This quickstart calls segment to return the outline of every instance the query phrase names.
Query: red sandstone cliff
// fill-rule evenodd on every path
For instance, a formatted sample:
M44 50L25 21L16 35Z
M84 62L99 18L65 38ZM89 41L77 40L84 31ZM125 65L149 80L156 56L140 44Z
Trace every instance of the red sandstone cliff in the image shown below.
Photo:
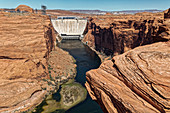
M98 24L94 23L94 19L90 22L89 30L84 40L84 41L88 41L88 45L99 50L108 53L105 49L109 49L109 52L113 53L114 55L123 53L124 54L115 56L110 60L103 62L99 68L94 70L89 71L86 75L87 81L85 85L89 93L93 100L97 101L105 113L147 113L170 112L170 102L169 98L170 94L170 67L169 69L170 63L170 18L166 18L169 13L170 9L165 13L165 19L158 17L153 17L156 19L144 20L129 20L127 21L118 19L118 21L107 20L114 24L108 24L109 27L105 26L102 28L102 24L98 19ZM95 23L97 20L95 17ZM154 42L158 43L150 44ZM137 46L141 47L134 48ZM146 45L144 46L139 46L141 45ZM157 42L162 41L164 42Z
M155 43L151 45L143 46L136 48L125 53L124 54L113 57L113 60L105 61L98 69L87 72L87 81L86 86L89 93L93 100L97 101L105 113L109 112L110 113L124 113L126 112L131 113L131 112L135 113L139 112L140 113L147 113L170 112L170 100L169 102L170 90L170 70L169 66L170 62L170 42Z
M167 39L166 35L169 35L169 31L168 34L164 28L164 27L168 22L166 23L164 22L163 13L154 14L150 13L143 13L139 14L133 15L128 15L108 16L102 16L92 17L89 22L88 29L88 31L83 40L83 42L85 42L91 47L92 47L98 51L103 52L108 55L116 55L121 54L125 52L138 46L149 44L160 41L166 41L170 39Z
M4 111L13 112L20 112L28 109L35 105L40 103L47 92L46 90L42 90L42 85L44 84L41 80L45 78L49 78L47 60L49 56L49 52L54 48L55 40L54 32L49 18L45 16L32 15L26 16L18 16L14 14L6 13L0 13L0 38L1 36L0 45L0 84L0 112L6 112Z

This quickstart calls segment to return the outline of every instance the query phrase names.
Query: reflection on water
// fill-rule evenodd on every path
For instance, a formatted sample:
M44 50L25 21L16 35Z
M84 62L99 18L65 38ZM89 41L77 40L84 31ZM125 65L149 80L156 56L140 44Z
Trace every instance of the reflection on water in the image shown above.
M91 50L88 46L84 45L81 41L77 40L63 40L58 46L64 50L67 51L75 58L77 66L77 71L76 82L82 83L83 87L86 81L85 73L90 70L98 68L101 62L99 58L96 54L96 53ZM103 112L97 103L92 100L88 94L87 97L85 101L79 104L67 111L65 112L68 113L103 113Z

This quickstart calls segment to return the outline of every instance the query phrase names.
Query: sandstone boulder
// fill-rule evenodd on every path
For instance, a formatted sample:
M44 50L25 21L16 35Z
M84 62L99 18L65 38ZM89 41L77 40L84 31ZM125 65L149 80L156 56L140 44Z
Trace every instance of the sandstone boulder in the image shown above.
M17 11L22 12L26 12L33 13L34 11L32 8L26 5L20 5L14 10Z

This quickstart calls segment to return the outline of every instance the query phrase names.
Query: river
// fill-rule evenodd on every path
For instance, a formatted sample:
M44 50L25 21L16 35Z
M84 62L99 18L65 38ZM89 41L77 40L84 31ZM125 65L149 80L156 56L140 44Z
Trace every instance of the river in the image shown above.
M62 43L59 43L58 46L59 47L64 50L68 52L69 52L69 54L73 56L76 61L77 69L76 67L77 73L74 84L75 83L79 84L82 88L80 88L85 90L86 75L85 75L87 71L98 68L101 63L101 61L97 54L93 51L87 46L82 43L81 41L77 40L62 40ZM103 113L103 112L98 104L94 101L91 98L88 93L83 93L83 92L79 90L79 92L82 92L83 94L87 94L87 98L86 96L80 97L80 100L81 98L83 102L80 103L66 111L66 109L63 109L62 105L61 104L61 97L60 93L62 89L60 85L60 87L59 90L51 96L50 94L40 105L36 107L37 108L30 113L42 113L40 112L47 113ZM69 89L64 90L69 92L70 88ZM69 97L68 100L71 99L71 97ZM86 99L84 98L86 97Z
M99 57L97 56L95 52L91 50L88 46L84 45L81 41L77 40L63 40L58 46L64 50L69 52L71 56L72 55L75 58L77 66L77 74L75 80L83 86L85 86L84 85L86 81L85 73L90 70L98 68L101 62ZM98 104L95 101L94 102L88 94L86 100L82 102L74 107L67 111L65 112L68 113L103 113L103 112Z

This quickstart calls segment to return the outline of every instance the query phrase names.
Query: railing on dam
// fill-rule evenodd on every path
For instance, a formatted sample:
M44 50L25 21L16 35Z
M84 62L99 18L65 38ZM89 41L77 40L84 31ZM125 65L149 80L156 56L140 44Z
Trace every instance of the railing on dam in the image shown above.
M83 34L86 28L87 24L87 19L75 17L59 17L56 19L51 19L53 26L56 31L60 36L63 39L74 39L75 36L75 39L79 39L83 38Z

